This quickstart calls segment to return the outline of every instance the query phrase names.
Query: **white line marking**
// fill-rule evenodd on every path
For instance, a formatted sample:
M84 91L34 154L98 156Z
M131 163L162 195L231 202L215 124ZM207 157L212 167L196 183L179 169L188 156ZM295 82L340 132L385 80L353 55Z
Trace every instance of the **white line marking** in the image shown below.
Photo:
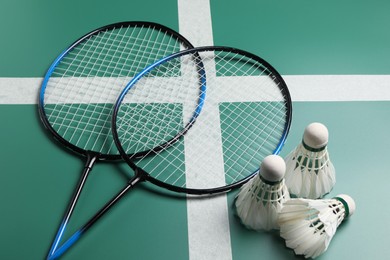
M300 75L298 76L283 76L289 89L293 101L386 101L390 100L390 75Z
M184 138L186 169L186 182L189 187L219 187L225 185L225 176L219 113L219 107L212 103L212 105L206 101L202 110L202 115L197 119L195 127ZM207 260L217 259L226 260L232 259L231 253L230 232L228 215L227 198L225 193L217 197L202 198L201 200L194 198L187 200L188 227L189 241L189 251L191 260L198 260L202 259ZM207 94L209 99L213 99L212 95L213 85L209 83L208 87L210 90ZM205 133L214 138L210 138L204 137ZM203 142L203 138L207 138L208 142ZM208 67L205 63L206 71L213 71L206 68ZM212 76L208 73L208 80Z
M215 197L198 199L195 198L187 200L188 227L189 241L189 258L192 260L227 260L232 259L227 199L226 193ZM179 23L180 33L184 36L195 46L204 46L213 45L213 41L212 26L209 0L199 0L195 1L189 0L178 0ZM186 182L194 186L202 182L201 174L198 169L203 169L195 166L191 168L191 155L187 152L194 150L189 142L185 142L186 151L186 168L188 169L186 175ZM222 174L216 174L217 178L216 183L225 184L222 154L220 150L212 149L212 151L196 151L196 153L201 153L207 156L213 155L213 158L218 161L222 160L220 164L212 164L218 166L210 169L214 174L219 172ZM221 148L222 144L217 146ZM216 111L217 115L220 112Z
M40 86L42 82L42 78L0 78L0 104L36 104L38 100L38 93Z
M292 75L282 76L286 82L291 94L293 101L390 101L390 75ZM37 104L39 89L43 78L12 78L0 77L0 104Z
M205 46L209 46L213 45L212 22L211 18L210 5L209 0L178 0L178 6L179 28L180 33L185 37L196 47Z

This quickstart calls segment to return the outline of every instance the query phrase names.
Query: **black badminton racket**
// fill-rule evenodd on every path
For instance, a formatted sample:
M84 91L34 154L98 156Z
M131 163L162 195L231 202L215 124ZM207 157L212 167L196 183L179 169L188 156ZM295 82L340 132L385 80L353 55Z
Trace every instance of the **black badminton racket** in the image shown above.
M57 57L46 74L41 87L39 99L39 114L42 122L49 131L61 144L86 158L86 163L76 188L49 251L48 257L57 249L87 178L95 162L99 160L116 160L121 158L114 144L111 132L111 118L113 106L123 88L138 73L147 66L166 56L184 49L193 47L185 38L173 30L159 24L148 22L123 22L102 27L91 32L80 38Z
M203 47L183 51L167 57L151 66L135 77L123 91L114 107L112 126L114 141L120 153L135 174L125 187L80 229L57 250L52 259L59 257L66 251L124 195L141 181L147 181L172 191L198 195L225 192L241 185L257 173L260 163L267 155L279 153L288 134L292 111L290 94L284 81L277 71L264 60L248 52L228 47ZM199 73L193 68L204 68L206 72L206 87L199 92L196 104L192 95L179 95L183 89L197 89L191 86ZM146 88L161 89L169 89L175 96L147 97L134 100L134 93ZM140 146L147 152L139 156L129 155ZM197 121L190 129L186 126L194 120L195 115ZM158 144L170 143L170 139L177 141L167 146ZM159 147L159 149L148 149L151 147ZM191 65L193 61L200 64ZM201 59L193 57L199 55Z

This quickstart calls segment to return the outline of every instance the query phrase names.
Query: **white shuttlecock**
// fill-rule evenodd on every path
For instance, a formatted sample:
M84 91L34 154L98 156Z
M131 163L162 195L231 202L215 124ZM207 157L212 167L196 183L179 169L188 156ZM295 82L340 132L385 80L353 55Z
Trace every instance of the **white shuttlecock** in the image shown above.
M329 157L329 154L327 148L329 133L327 127L320 123L313 123L308 125L305 129L302 142L291 152L285 157L286 165L286 170L285 181L291 195L301 198L315 199L320 198L331 191L336 182L335 169Z
M287 187L285 186L284 177L286 168L284 160L279 156L275 155L271 155L264 158L260 168L260 173L248 182L242 186L236 198L235 204L237 213L242 222L246 227L257 231L264 230L278 229L277 219L283 203L290 198Z
M341 194L332 199L321 200L301 199L291 199L285 203L279 215L280 234L285 240L286 246L294 250L297 255L303 255L307 258L314 258L326 251L332 238L335 233L337 228L344 219L352 215L356 208L354 200L349 195Z

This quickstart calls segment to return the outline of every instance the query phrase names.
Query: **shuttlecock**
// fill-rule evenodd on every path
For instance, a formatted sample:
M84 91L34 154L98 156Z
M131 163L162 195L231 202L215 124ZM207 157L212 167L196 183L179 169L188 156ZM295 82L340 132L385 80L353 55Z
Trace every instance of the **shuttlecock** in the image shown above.
M285 203L279 215L278 222L280 226L280 236L285 239L286 246L294 250L297 255L303 255L307 258L314 258L326 251L332 238L335 233L337 228L344 219L352 215L356 208L354 200L349 195L341 194L332 199L321 200L301 199L291 199Z
M257 230L255 231L265 230L278 229L277 219L283 203L290 198L287 187L285 186L284 177L286 168L284 160L280 156L274 155L266 156L261 165L259 174L242 186L235 200L236 211L241 221L247 228Z
M305 129L302 142L291 152L285 157L286 165L286 170L285 181L291 195L301 198L315 199L320 198L331 191L336 182L335 169L330 159L327 147L329 134L326 126L320 123L313 123L308 125Z

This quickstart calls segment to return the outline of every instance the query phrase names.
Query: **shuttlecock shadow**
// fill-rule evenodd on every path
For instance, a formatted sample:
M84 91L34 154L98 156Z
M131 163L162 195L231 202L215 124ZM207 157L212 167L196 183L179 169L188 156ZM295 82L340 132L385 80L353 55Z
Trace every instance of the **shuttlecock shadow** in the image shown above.
M296 259L305 259L303 256L295 255L294 251L286 247L285 244L284 239L280 237L279 230L261 231L257 231L247 228L236 213L235 200L236 192L233 192L228 195L230 215L230 224L233 254L233 258L237 259L241 259L244 251L246 258L253 255L255 259L279 259L283 260ZM240 250L235 251L234 248L239 248Z

